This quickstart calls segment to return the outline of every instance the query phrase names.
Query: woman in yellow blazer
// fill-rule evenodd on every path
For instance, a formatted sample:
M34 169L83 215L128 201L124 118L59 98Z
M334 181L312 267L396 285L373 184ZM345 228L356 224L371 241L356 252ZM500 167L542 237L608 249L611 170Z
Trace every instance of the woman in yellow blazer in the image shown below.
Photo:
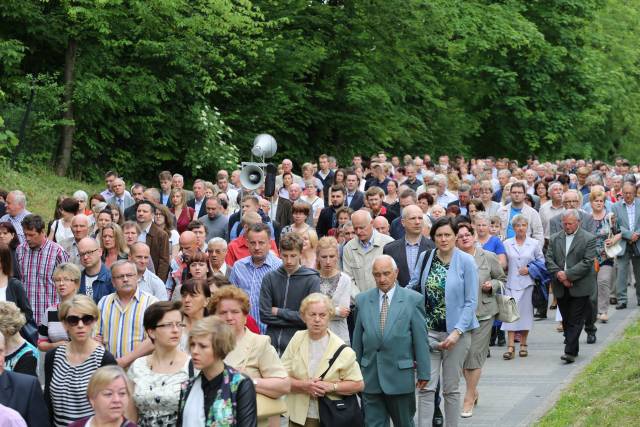
M274 347L270 343L270 337L253 333L246 328L246 321L249 310L249 297L244 291L234 286L224 286L214 293L208 310L216 315L233 328L236 339L236 347L223 359L226 364L240 371L252 379L257 393L273 399L277 399L290 392L290 383L287 372L279 358ZM279 426L280 416L260 417L262 400L258 399L258 427L264 427L268 425Z
M350 395L362 391L364 387L363 378L353 350L347 347L340 354L322 381L318 377L327 369L329 361L344 342L328 328L334 313L333 303L327 296L319 293L312 293L301 302L300 313L307 326L307 330L299 331L293 336L282 357L282 361L288 372L291 382L291 392L287 397L287 404L290 422L290 426L318 427L319 423L318 397L325 396L339 398L339 395Z

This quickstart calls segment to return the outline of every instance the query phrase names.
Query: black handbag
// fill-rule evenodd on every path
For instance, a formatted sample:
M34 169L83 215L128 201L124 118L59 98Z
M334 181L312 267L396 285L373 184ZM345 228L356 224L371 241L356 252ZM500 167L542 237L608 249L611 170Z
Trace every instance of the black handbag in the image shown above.
M318 398L318 403L320 422L321 427L364 427L364 422L361 409L356 395L345 396L341 399L333 400L325 396ZM337 350L329 361L329 366L319 378L324 381L324 378L344 348L349 347L343 343Z
M547 306L548 302L548 294L546 290L546 286L539 281L535 281L532 296L532 304L535 309L544 310L546 311Z
M37 347L38 339L38 330L34 320L30 319L20 330L20 335L27 341L33 345Z

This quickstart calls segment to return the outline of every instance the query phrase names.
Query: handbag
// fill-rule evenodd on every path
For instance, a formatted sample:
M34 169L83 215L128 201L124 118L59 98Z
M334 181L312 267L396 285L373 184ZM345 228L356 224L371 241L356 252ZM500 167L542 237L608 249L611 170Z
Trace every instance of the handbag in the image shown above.
M623 251L621 242L620 240L613 245L609 246L605 245L604 249L606 254L608 258L614 258L622 254ZM609 234L608 239L612 239L614 235L613 232L613 228L611 222L611 215L607 215L607 221L609 225Z
M545 285L544 285L539 281L535 281L532 296L532 304L534 308L541 310L546 310L548 302L548 293Z
M30 318L23 326L20 331L20 335L27 341L31 344L37 347L38 337L38 330L34 320Z
M341 399L333 400L325 396L318 398L318 404L320 423L320 427L364 427L364 422L361 409L356 395L345 396ZM333 356L329 361L329 365L325 371L320 377L322 381L335 361L343 350L348 347L345 343L336 350Z
M263 419L268 418L274 416L278 416L285 413L287 410L287 408L284 396L276 399L267 396L256 392L257 419Z
M510 296L504 295L504 288L501 283L501 289L500 293L496 295L498 310L497 320L507 323L512 323L516 321L520 318L516 300Z

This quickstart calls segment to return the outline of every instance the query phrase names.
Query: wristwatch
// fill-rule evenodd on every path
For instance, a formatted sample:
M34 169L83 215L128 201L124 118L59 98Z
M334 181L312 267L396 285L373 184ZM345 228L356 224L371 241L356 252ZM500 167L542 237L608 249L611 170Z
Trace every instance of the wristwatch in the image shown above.
M456 330L461 337L463 335L463 331L461 329L457 328L455 328L455 332Z
M256 386L258 385L258 381L257 379L253 379L253 383L255 387Z

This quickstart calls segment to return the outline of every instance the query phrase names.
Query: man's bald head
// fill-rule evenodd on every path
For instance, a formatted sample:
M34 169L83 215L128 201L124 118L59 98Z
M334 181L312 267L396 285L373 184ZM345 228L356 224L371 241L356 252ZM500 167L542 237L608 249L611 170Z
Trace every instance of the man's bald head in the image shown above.
M184 255L188 256L192 256L195 252L197 248L197 239L195 234L191 231L186 230L182 233L179 238L179 244L180 248Z
M79 214L74 216L71 222L71 229L75 239L77 243L88 236L89 230L89 224L88 217L83 214Z
M389 223L387 219L383 216L377 216L373 221L373 226L376 230L377 231L382 234L389 235L390 224Z

